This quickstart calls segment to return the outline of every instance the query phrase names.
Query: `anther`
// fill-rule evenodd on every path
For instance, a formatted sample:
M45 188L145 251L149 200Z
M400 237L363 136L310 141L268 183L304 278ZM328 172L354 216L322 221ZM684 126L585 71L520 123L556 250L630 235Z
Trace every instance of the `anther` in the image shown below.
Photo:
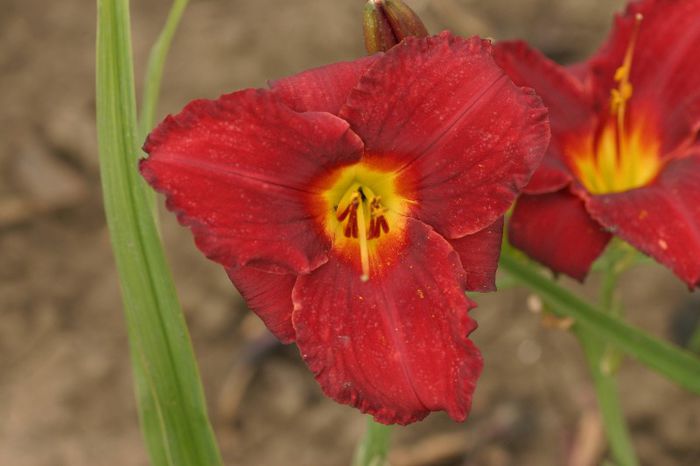
M347 217L352 207L352 204L349 204L341 213L337 213L336 217L339 222L343 222Z
M389 231L389 227L387 222L384 216L380 216L377 221L382 230L386 235ZM379 236L379 233L377 233L377 236Z

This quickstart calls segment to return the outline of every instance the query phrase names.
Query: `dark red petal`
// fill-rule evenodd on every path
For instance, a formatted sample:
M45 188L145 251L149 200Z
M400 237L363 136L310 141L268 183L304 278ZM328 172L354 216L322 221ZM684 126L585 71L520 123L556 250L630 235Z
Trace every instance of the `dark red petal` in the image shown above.
M497 64L503 68L516 85L533 88L541 98L548 109L553 136L564 131L576 131L590 127L596 115L593 111L592 101L582 82L573 75L570 71L547 58L540 52L529 47L525 42L519 41L498 42L494 47L494 58Z
M496 290L495 278L502 242L504 218L502 217L492 225L477 233L448 241L459 255L466 275L465 282L465 290L470 291L486 292Z
M463 421L469 412L473 390L482 366L481 354L467 337L476 326L466 312L475 305L465 297L461 285L463 274L458 256L444 239L422 223L409 219L404 244L395 244L393 248L382 248L378 262L393 262L389 269L380 271L365 282L361 281L355 265L344 261L340 256L332 257L329 262L310 274L299 277L293 293L295 308L293 319L300 351L326 394L341 403L349 404L373 415L379 422L405 424L422 419L431 411L444 410L455 420Z
M412 215L430 225L446 237L453 238L477 232L496 221L508 208L521 188L528 182L548 143L549 133L545 110L538 97L515 86L492 59L490 43L477 38L467 40L444 34L426 39L409 38L389 51L363 76L340 113L363 140L369 157L396 159L406 172L413 172L417 202Z
M692 288L700 285L700 151L695 155L672 161L667 165L658 179L652 184L646 187L621 193L592 197L588 203L588 209L595 218L619 236L669 268Z
M311 187L308 182L331 168L359 160L363 144L345 122L327 113L296 113L264 91L249 90L227 95L215 101L194 101L175 117L168 117L150 136L144 148L151 156L140 163L141 173L156 190L167 195L167 208L176 212L181 223L191 227L198 247L210 258L230 268L248 264L277 271L308 272L326 261L327 240L316 234L316 219L312 218L304 206Z
M571 182L572 176L565 160L565 151L566 139L573 134L586 134L593 131L596 119L591 96L584 81L565 68L560 66L523 42L499 42L494 48L494 58L516 84L533 88L542 99L549 112L549 118L552 131L552 141L542 164L525 190L530 193L554 192L561 189ZM581 66L577 66L575 73L582 76Z
M553 151L550 147L542 162L533 175L529 183L523 188L523 192L529 194L540 194L558 191L571 184L573 180L573 176L565 164L561 162L558 156L552 156Z
M566 69L571 76L572 76L584 86L587 90L586 92L591 95L590 87L592 84L592 80L591 71L588 63L585 61L583 62L579 62L566 66Z
M529 256L547 266L556 272L563 273L581 281L584 280L594 260L601 254L611 237L609 233L603 231L601 226L590 217L581 199L565 189L557 192L538 195L523 195L518 199L513 214L510 219L508 233L510 242Z
M299 112L315 111L326 112L337 115L340 109L346 101L351 91L368 68L382 55L378 54L352 61L336 63L308 70L290 77L283 78L270 82L270 87L273 93L293 109Z
M293 306L291 296L293 287L296 280L296 275L270 273L258 270L252 267L240 267L235 269L227 268L226 270L229 277L244 298L248 307L258 315L272 333L283 343L292 343L295 338L295 332L292 323L292 316Z
M639 30L632 62L630 80L634 90L630 103L630 115L637 109L653 113L657 121L652 122L662 125L662 153L666 154L687 143L697 134L700 124L700 63L697 57L700 49L700 28L697 21L700 16L700 0L647 0L630 4L625 13L616 17L612 33L607 42L590 62L601 108L606 108L610 97L610 90L618 86L613 80L616 69L621 66L634 28L635 15L640 12L643 16Z

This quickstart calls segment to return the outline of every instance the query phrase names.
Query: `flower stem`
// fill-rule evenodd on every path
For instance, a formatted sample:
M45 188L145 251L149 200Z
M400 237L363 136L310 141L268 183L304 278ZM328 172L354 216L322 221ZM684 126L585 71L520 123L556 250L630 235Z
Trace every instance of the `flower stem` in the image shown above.
M353 466L384 466L388 464L387 461L391 431L391 426L384 425L376 422L370 417L368 417L367 425L367 429L361 441L356 448L355 455L353 461Z
M509 273L514 279L534 291L553 306L552 311L558 315L573 317L580 326L589 330L650 368L692 392L700 394L700 359L688 352L655 338L640 330L630 326L618 318L607 315L541 274L539 269L516 257L512 251L507 248L502 253L500 264L502 269Z
M700 353L700 324L698 324L692 334L688 343L688 349L695 353Z
M616 349L608 346L607 342L588 329L577 325L574 330L583 348L595 388L598 403L612 456L619 466L638 466L639 463L631 441L623 411L620 403L615 375L616 371L611 364L606 364L607 360L614 356ZM620 306L615 301L615 293L619 270L617 261L611 260L605 264L603 280L601 287L601 307L604 312L613 315L621 314Z
M620 404L616 380L614 374L605 370L602 365L602 360L605 356L605 342L592 332L579 327L574 330L584 350L594 384L597 398L607 437L613 457L619 466L637 466L639 463L630 439L625 419Z

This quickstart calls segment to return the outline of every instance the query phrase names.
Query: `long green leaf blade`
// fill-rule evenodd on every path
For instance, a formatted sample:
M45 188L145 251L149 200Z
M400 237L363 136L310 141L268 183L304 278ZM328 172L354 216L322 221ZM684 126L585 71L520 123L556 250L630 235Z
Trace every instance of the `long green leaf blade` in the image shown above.
M105 209L123 295L141 423L153 466L214 466L222 464L207 414L203 392L189 337L147 199L146 192L137 170L139 146L131 48L128 0L98 0L97 69L97 115L100 163Z
M653 337L642 331L628 325L619 319L605 314L539 273L539 270L518 259L506 248L503 252L500 263L501 267L521 283L542 296L544 300L553 305L552 311L559 314L572 317L581 325L642 363L692 392L700 394L700 359L689 353Z
M143 96L141 101L140 124L140 137L143 141L155 123L155 113L158 100L165 62L174 35L176 31L189 0L174 0L163 29L157 39L150 52L144 81Z

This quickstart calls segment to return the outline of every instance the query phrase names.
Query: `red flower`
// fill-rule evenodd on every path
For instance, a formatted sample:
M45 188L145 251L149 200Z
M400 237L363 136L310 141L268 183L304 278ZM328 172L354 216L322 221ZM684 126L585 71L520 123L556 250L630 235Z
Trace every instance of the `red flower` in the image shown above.
M630 5L624 14L616 18L612 37L590 61L568 68L562 68L520 42L498 44L494 53L497 61L517 84L531 86L541 95L550 113L552 142L543 162L516 205L509 229L511 243L553 269L583 281L593 261L602 253L612 235L617 235L668 267L691 287L700 285L700 146L698 136L700 125L700 25L700 0L647 0Z
M463 291L493 289L504 213L540 161L548 141L548 124L539 98L515 86L493 62L489 43L478 39L464 40L445 34L432 38L407 40L384 55L319 68L271 83L271 90L247 90L225 95L215 101L193 101L177 116L167 118L149 137L145 149L151 156L141 162L141 173L154 188L167 195L167 205L194 234L197 245L207 256L225 266L230 277L255 312L281 341L296 343L327 396L372 414L382 423L410 423L435 410L446 410L455 420L465 420L483 360L468 336L476 326L466 312L474 306Z

